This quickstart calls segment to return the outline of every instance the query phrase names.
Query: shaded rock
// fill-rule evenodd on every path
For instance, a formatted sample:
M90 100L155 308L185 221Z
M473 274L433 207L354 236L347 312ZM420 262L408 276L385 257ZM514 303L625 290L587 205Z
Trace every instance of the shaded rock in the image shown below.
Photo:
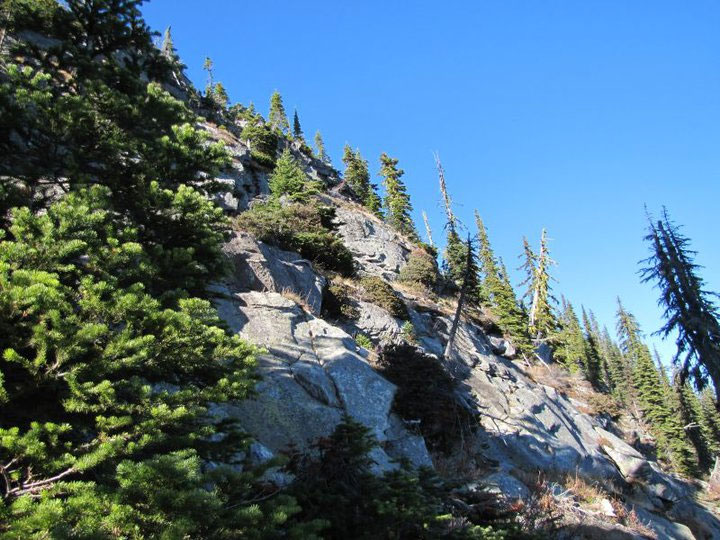
M322 295L326 280L315 272L310 261L302 258L296 253L285 251L255 240L250 234L242 232L235 232L232 238L222 248L235 267L234 277L239 287L246 290L281 292L289 291L299 296L313 314L319 314L322 306Z
M489 492L498 494L510 499L528 499L530 496L530 492L527 486L522 482L510 474L503 472L496 472L482 479L482 483Z
M635 507L634 510L640 522L657 533L658 537L662 539L685 540L695 540L695 537L689 528L679 523L674 523L656 514L650 512L640 507Z
M415 468L424 467L433 467L432 459L422 436L411 433L405 429L401 419L396 414L391 414L389 420L390 425L386 433L386 437L387 441L384 446L385 451L392 459L397 459L406 458Z

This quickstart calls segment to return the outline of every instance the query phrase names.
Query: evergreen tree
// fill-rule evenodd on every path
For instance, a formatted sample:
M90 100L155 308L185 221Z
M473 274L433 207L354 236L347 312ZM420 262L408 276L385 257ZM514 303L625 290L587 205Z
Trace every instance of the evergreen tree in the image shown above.
M531 355L534 349L527 333L527 320L523 311L521 310L503 264L497 262L491 246L487 232L479 213L475 211L476 224L478 232L480 269L484 278L480 286L483 292L483 298L489 302L500 326L519 352L524 355Z
M530 297L529 314L529 333L535 341L549 341L557 329L557 323L550 303L553 299L551 294L549 268L555 262L550 258L547 243L546 232L544 228L541 237L541 246L539 255L535 255L526 239L523 239L525 260L521 268L527 273L527 277L523 284L529 286L523 298Z
M703 429L702 418L702 409L699 398L687 382L682 383L679 377L674 377L672 386L673 400L678 417L687 437L694 447L700 471L708 472L714 463L711 447L711 443Z
M630 382L630 373L626 365L621 351L619 347L612 338L608 329L604 326L600 341L600 347L607 362L609 374L610 388L613 395L620 403L627 404L630 394L628 389Z
M404 174L403 170L397 167L398 160L390 157L384 152L380 157L380 161L381 165L380 174L383 178L383 185L385 189L385 198L383 202L386 213L386 220L392 228L414 240L419 239L414 224L410 215L412 208L411 202L405 186L401 178Z
M274 129L282 133L287 135L290 129L289 122L284 107L281 95L277 90L271 95L270 104L270 109L268 119L270 126Z
M601 343L601 337L598 324L594 314L590 309L587 313L583 306L582 311L583 322L587 352L586 357L587 375L589 380L595 389L604 392L608 392L611 387L611 381L608 360L605 356Z
M715 406L715 402L712 390L706 387L700 394L700 406L701 412L700 421L705 439L708 443L708 447L713 458L717 457L720 453L720 415Z
M455 339L461 316L467 308L467 300L472 297L472 292L478 289L478 271L477 256L469 234L466 245L466 257L463 280L457 304L444 354L444 359L450 359L453 349Z
M221 82L216 82L213 88L212 95L213 100L216 104L223 109L227 107L229 102L229 98L224 86Z
M214 83L213 66L214 66L213 62L210 57L206 57L203 64L203 68L207 73L207 79L205 95L209 98L212 99L214 95L215 84Z
M168 26L163 34L163 38L160 50L163 56L171 62L175 63L179 60L176 49L175 49L171 33L171 28L172 27Z
M720 327L718 311L711 298L714 294L704 290L704 281L698 274L698 265L694 263L694 253L689 247L689 239L681 234L678 226L670 221L668 214L664 210L663 218L654 223L650 220L649 231L646 239L651 245L652 254L645 262L647 266L642 270L644 282L654 281L662 292L659 302L665 309L666 323L659 332L665 337L676 332L677 353L673 360L680 369L679 373L682 381L689 376L700 391L711 379L717 395L716 401L720 404Z
M367 160L363 159L358 149L354 151L347 143L344 147L342 160L346 167L344 174L345 181L352 189L359 199L364 205L367 200L371 190L369 169Z
M639 326L634 316L624 309L618 298L617 323L621 349L631 370L633 398L639 406L643 416L656 439L659 452L680 472L693 475L696 471L696 455L686 440L686 436L677 411L672 408L672 395L663 381L660 374L651 357L649 350L642 340Z
M555 357L572 373L576 373L581 370L586 374L587 368L586 354L587 350L584 335L577 316L571 303L562 298L562 312L559 324L559 330L556 336L556 346L554 350Z
M302 140L304 136L301 127L298 115L297 110L294 110L293 123L293 135L296 140Z
M316 151L316 157L324 163L329 164L330 160L326 152L324 142L321 134L318 129L314 137L314 143Z
M321 189L320 183L310 180L297 163L290 150L286 148L277 160L275 168L268 182L271 194L273 198L278 198L282 196L288 196L291 200L300 201L307 200L309 196L318 193Z

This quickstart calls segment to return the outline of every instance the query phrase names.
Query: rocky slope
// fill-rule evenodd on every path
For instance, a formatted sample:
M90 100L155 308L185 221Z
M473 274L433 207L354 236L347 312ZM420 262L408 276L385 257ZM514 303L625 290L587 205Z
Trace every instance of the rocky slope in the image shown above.
M411 419L398 416L392 404L398 388L373 369L375 353L359 347L353 337L362 332L376 347L405 341L402 323L381 307L350 294L356 318L336 320L323 320L323 294L328 281L300 256L256 241L247 233L237 231L224 248L235 270L226 282L214 285L219 311L234 332L265 349L259 360L263 379L253 400L235 404L220 412L240 418L245 429L258 440L261 454L306 450L315 439L329 435L345 414L368 426L382 444L374 456L378 471L396 467L394 460L407 457L415 466L439 466L472 471L474 484L488 486L511 499L523 499L528 506L544 495L551 497L566 523L576 522L575 537L642 538L720 538L720 521L694 497L695 487L664 472L623 440L621 432L611 421L588 414L588 404L540 381L532 372L548 370L546 380L553 380L552 366L532 369L497 353L512 352L512 346L497 336L488 336L477 323L465 322L461 325L453 358L446 362L441 359L450 323L450 311L423 294L395 286L407 306L418 352L435 358L458 383L454 399L478 421L470 436L448 454L432 453ZM358 274L376 276L393 283L415 246L333 189L325 197L327 203L335 206L339 233L356 260ZM253 198L267 192L267 171L253 163L247 144L234 133L205 124L215 139L224 139L233 156L233 165L221 179L233 189L221 202L231 214L245 209ZM332 187L341 182L333 169L293 148L306 173ZM563 486L563 478L573 477L596 487L601 499L588 509ZM623 525L617 514L632 515L636 527Z

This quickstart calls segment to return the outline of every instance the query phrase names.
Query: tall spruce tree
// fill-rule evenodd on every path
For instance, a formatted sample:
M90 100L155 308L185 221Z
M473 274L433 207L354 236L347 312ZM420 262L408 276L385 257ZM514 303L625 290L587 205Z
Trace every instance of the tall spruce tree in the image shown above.
M537 342L549 341L557 330L557 324L551 304L554 299L551 293L549 267L555 263L550 257L547 242L546 230L543 228L541 236L541 245L539 254L535 255L528 242L524 237L524 255L525 259L521 269L525 270L527 277L523 284L527 286L527 290L523 298L529 298L528 317L528 326L531 337Z
M581 326L572 304L563 297L562 300L562 311L559 323L559 330L556 335L556 346L554 350L554 355L571 373L575 373L586 370L586 347L585 340Z
M607 359L611 392L617 401L622 404L627 404L630 394L628 390L630 383L630 373L627 367L621 351L619 347L610 334L606 326L604 327L600 339L600 347L603 352L603 356Z
M494 255L486 229L479 213L475 210L475 217L478 234L480 268L483 278L481 286L483 293L482 298L487 300L497 318L500 326L519 352L527 357L531 355L534 349L527 333L527 321L524 313L518 304L514 291L509 281L506 270L503 264L499 264Z
M660 373L654 363L649 350L643 341L639 326L634 316L624 308L618 298L617 327L621 349L631 370L633 399L636 403L656 440L659 453L677 470L685 474L694 474L697 468L696 464L697 460L693 449L686 440L684 429L676 410L672 409L672 395L668 394L667 386L663 385Z
M585 376L596 390L601 390L606 389L604 382L604 373L597 336L593 328L589 317L584 307L581 307L584 333L585 350L584 367Z
M362 156L359 150L353 151L347 143L344 148L343 157L343 162L346 166L344 177L346 182L353 190L364 206L374 214L380 218L384 217L382 209L382 201L377 193L377 185L370 183L370 177L368 163Z
M289 133L290 127L283 103L282 97L278 91L276 91L271 95L270 102L270 108L268 118L268 122L272 128L286 135Z
M644 261L646 265L642 270L643 282L654 281L662 292L658 303L665 308L664 314L667 321L660 331L664 337L676 333L677 352L673 360L678 367L681 380L690 377L697 389L702 390L711 379L716 393L716 401L720 407L720 325L718 311L711 297L718 296L704 289L704 281L698 274L698 265L694 263L695 252L690 249L688 238L681 234L679 227L672 222L664 208L662 219L653 222L651 218L646 239L650 244L652 255Z
M380 175L383 179L383 184L385 191L385 197L383 203L385 210L385 218L392 228L414 240L418 240L418 236L410 214L412 210L411 202L404 183L401 178L404 174L403 170L397 167L398 160L383 153L380 157L381 168Z
M293 137L297 140L302 140L304 137L303 132L301 127L297 110L294 110L293 121Z
M318 130L315 134L314 138L315 152L317 158L323 162L329 164L330 160L326 152L324 142L320 131Z
M710 388L705 388L700 395L700 401L701 415L700 420L705 437L708 442L708 447L714 459L720 455L720 414L715 406L714 394Z
M681 382L679 377L674 377L672 386L673 398L678 417L686 435L694 448L697 459L699 470L703 472L708 472L715 462L711 449L711 442L706 436L702 422L702 410L699 398L687 381Z

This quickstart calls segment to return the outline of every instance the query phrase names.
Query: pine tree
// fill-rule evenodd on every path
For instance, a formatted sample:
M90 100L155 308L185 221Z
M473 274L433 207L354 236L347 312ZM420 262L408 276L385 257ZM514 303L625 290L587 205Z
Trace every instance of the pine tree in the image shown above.
M607 359L611 392L618 401L623 404L627 404L630 394L628 389L630 382L630 374L622 354L619 347L612 338L608 329L604 326L600 340L600 347L603 352L603 356Z
M293 123L293 137L297 140L302 140L304 136L301 127L298 115L297 110L294 110Z
M219 107L224 108L228 107L229 98L224 86L221 82L218 82L214 85L212 93L212 97L214 101Z
M212 98L213 96L215 86L214 83L213 68L214 64L210 57L206 57L203 64L203 68L207 73L207 79L205 95L209 98Z
M700 420L705 439L708 441L708 446L712 456L717 457L720 453L720 414L715 406L715 402L712 390L706 387L701 393L700 398L700 403L701 413Z
M687 382L682 383L679 377L674 377L672 387L675 409L685 433L695 450L700 471L708 472L715 462L710 447L711 441L706 438L706 434L703 430L702 417L702 410L699 398Z
M556 336L556 345L554 352L555 357L572 373L576 373L581 370L585 373L587 364L586 357L586 345L582 330L577 316L571 303L562 298L562 312L559 324L559 330Z
M584 368L585 376L595 389L600 390L605 388L603 378L603 368L596 335L593 329L588 315L584 307L581 308L585 342L585 364Z
M175 49L171 33L171 28L172 27L168 26L163 34L163 38L160 50L163 56L169 60L169 61L174 63L178 61L178 57L176 49Z
M478 284L477 279L478 273L477 258L472 241L468 234L466 246L466 257L463 280L457 304L444 354L444 359L450 359L454 346L454 342L462 313L467 309L467 300L472 294L473 290L477 290Z
M480 286L483 292L482 297L490 303L494 314L498 317L499 325L521 354L528 356L532 354L534 349L527 332L527 320L524 313L518 304L514 291L510 283L504 264L497 262L491 246L487 232L479 213L475 211L476 224L478 232L480 269L484 278Z
M321 134L318 129L314 137L314 143L316 151L316 157L324 163L329 164L330 160L326 152L324 142Z
M523 284L529 286L523 298L530 297L529 316L529 333L535 341L549 341L557 329L557 323L550 302L554 299L551 294L549 268L555 262L550 258L547 243L546 230L542 229L540 254L536 255L532 250L526 238L523 239L525 261L521 268L526 271L527 277Z
M634 316L624 308L618 298L617 324L621 350L631 371L632 389L632 400L636 402L657 441L658 450L678 471L692 475L696 470L696 456L691 446L687 443L684 429L676 410L672 408L673 393L669 393L667 385L663 385L661 375L654 363L649 350L643 342L639 326Z
M718 406L720 406L720 326L718 310L711 298L714 294L704 290L704 281L698 274L698 265L694 263L694 253L689 247L689 239L681 234L678 226L671 222L665 209L662 219L654 223L650 219L649 232L645 238L651 245L652 255L644 261L646 265L642 272L643 282L654 281L662 292L659 302L665 309L666 323L660 331L664 337L676 333L677 354L672 360L680 369L679 373L682 380L689 377L701 391L710 379L716 392Z
M305 201L310 196L319 192L322 189L318 182L314 182L310 180L297 163L290 150L286 148L277 160L275 168L268 182L272 197L277 198L283 196L288 196L291 200L300 201Z
M271 95L270 104L270 109L268 117L268 122L272 128L282 133L287 135L290 129L289 122L284 107L281 95L277 90Z
M418 240L418 236L414 224L410 215L412 208L411 202L405 186L401 178L404 174L403 170L397 167L398 160L390 157L384 152L380 157L380 161L381 165L380 174L383 179L383 185L385 189L385 197L383 203L386 213L386 220L392 228L414 240Z

